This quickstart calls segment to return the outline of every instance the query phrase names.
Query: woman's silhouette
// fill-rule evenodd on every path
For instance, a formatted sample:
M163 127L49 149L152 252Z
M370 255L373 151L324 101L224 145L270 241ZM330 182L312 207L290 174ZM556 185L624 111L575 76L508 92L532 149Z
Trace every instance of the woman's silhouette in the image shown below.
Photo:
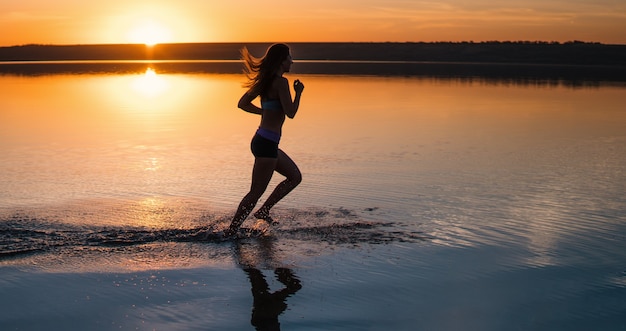
M270 209L298 185L302 179L300 171L297 166L287 154L278 148L284 122L286 117L294 118L298 110L304 85L297 79L293 84L295 95L292 101L289 82L282 74L289 71L293 61L289 47L284 44L274 44L268 48L265 55L261 58L254 58L245 47L242 51L242 56L248 81L246 85L249 89L241 98L238 103L238 107L249 113L261 115L260 125L251 142L251 149L255 159L250 190L242 199L229 227L224 233L228 236L234 235L253 209L267 188L274 170L287 178L279 184L260 208L253 214L256 218L265 220L271 225L277 223L270 217ZM260 96L261 108L251 102Z

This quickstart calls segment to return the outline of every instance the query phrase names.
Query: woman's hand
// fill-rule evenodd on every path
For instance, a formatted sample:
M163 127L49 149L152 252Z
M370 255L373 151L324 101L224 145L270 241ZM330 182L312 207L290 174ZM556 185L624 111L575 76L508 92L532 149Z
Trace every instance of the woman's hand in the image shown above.
M304 88L304 84L301 81L296 79L293 84L294 89L297 94L303 93L302 92Z

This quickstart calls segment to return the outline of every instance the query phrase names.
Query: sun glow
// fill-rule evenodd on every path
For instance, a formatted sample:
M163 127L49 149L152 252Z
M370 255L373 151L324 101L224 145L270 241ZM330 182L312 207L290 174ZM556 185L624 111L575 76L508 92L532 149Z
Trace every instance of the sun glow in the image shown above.
M148 46L153 46L159 43L170 42L172 38L172 33L170 29L166 27L162 24L158 22L150 20L146 20L141 22L131 28L127 38L133 43L142 43Z
M133 82L132 86L135 91L139 92L142 96L150 98L160 95L168 89L169 85L166 80L158 76L156 72L152 68L148 68L145 73L137 77Z

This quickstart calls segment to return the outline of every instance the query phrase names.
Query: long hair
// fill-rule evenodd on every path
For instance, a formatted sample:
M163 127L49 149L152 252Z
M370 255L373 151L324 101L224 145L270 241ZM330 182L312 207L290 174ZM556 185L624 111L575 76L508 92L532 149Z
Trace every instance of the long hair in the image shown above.
M241 51L241 57L244 62L244 72L249 80L243 85L251 90L251 92L261 95L264 95L270 85L283 62L289 56L290 52L289 46L282 44L274 44L269 47L262 58L257 58L250 54L247 48L245 46Z

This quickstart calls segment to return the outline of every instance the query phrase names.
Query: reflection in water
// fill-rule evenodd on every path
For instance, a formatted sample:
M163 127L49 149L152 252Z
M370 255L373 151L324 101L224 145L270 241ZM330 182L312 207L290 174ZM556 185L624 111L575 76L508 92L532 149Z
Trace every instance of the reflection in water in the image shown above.
M162 93L169 88L168 81L158 75L153 68L147 68L144 74L136 78L133 82L132 86L134 90L139 92L143 95L147 97L153 97Z
M301 287L300 281L295 276L291 270L286 268L278 268L274 271L279 281L285 285L285 287L275 292L270 292L270 288L261 271L255 268L248 268L244 270L248 276L251 283L253 298L254 297L251 324L258 330L280 330L280 323L277 317L287 309L286 299L297 292Z
M253 297L253 305L251 323L257 330L280 330L280 325L278 317L287 309L286 300L302 288L300 281L295 275L291 269L283 267L274 267L274 273L278 281L285 286L280 289L272 292L268 283L264 275L261 270L256 267L259 265L275 265L273 246L273 239L269 238L260 238L254 243L240 241L236 243L235 252L239 263L248 277L251 285L251 289Z
M587 87L604 85L608 82L624 82L624 68L617 66L583 66L475 63L380 61L298 61L295 69L298 74L372 76L438 78L451 78L471 82L485 81L513 85L561 85L575 87ZM238 60L194 60L126 61L22 61L0 62L0 75L34 76L68 74L131 74L145 71L147 67L162 73L188 74L193 73L216 74L241 74L242 63Z
M159 159L155 157L149 157L148 159L144 161L144 162L146 166L144 170L149 171L157 171L157 170L162 167L159 164Z

